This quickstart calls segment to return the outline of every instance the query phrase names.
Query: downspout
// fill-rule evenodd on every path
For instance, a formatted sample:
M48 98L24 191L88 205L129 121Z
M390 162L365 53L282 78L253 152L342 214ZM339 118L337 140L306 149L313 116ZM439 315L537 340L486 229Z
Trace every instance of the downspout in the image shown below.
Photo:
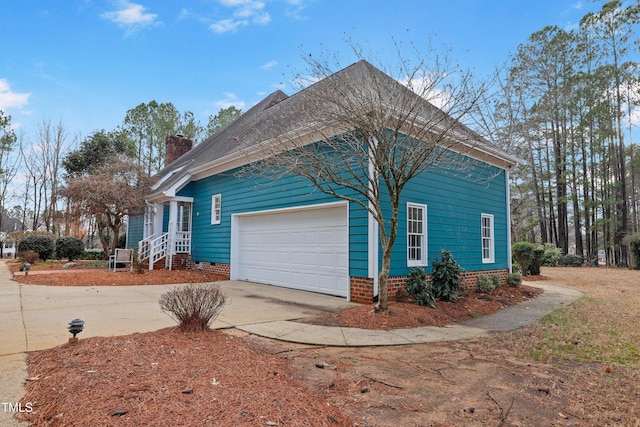
M507 251L508 269L509 273L512 273L512 247L511 224L510 199L510 187L509 183L510 175L510 168L505 169L506 200L507 229Z
M374 218L372 213L369 210L368 215L368 276L373 278L373 291L374 301L378 299L379 291L379 242L378 238L379 228L378 230L379 225ZM372 181L376 179L374 165L372 159L371 147L369 150L368 172L369 178L369 190L372 194ZM371 211L373 209L372 202L368 200L368 206Z

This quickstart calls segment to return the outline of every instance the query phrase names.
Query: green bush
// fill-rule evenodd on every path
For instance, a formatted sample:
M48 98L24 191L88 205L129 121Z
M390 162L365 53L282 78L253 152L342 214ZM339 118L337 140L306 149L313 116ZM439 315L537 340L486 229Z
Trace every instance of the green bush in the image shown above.
M66 258L70 261L72 261L75 259L81 258L84 253L84 244L82 239L75 237L67 236L63 236L56 239L55 245L56 255L59 259Z
M84 260L103 260L104 258L104 251L100 250L89 249L84 251L81 258Z
M541 275L541 268L543 264L544 259L545 251L544 247L540 246L535 246L533 252L533 258L530 265L529 270L529 274L534 275Z
M458 290L460 286L460 276L462 269L452 256L450 251L442 249L440 259L436 260L432 263L432 285L433 295L438 298L445 301L456 301L458 298Z
M568 254L561 257L560 258L557 265L564 266L574 267L578 267L582 266L584 261L582 256L573 254Z
M477 291L484 293L492 293L500 284L500 280L498 275L486 276L488 275L479 274L477 277L476 287Z
M517 272L513 272L515 273L510 273L507 277L507 284L510 286L514 287L518 287L521 285L522 281L522 275Z
M433 294L431 286L427 280L427 276L422 268L414 267L410 269L405 286L406 293L416 298L416 304L423 306L427 306L435 308L435 298Z
M623 243L629 245L630 249L631 259L631 266L633 269L640 270L640 231L632 234L628 235L623 239Z
M539 275L544 258L545 250L542 246L536 245L526 241L524 241L515 243L512 247L512 255L514 260L518 265L520 270L524 276L529 275Z
M555 245L551 243L545 243L544 246L544 253L542 261L542 265L547 266L556 266L562 254L560 248L555 247Z
M55 243L52 236L43 234L29 234L22 239L18 248L18 252L22 252L31 250L37 253L42 261L46 261L53 256L55 249Z

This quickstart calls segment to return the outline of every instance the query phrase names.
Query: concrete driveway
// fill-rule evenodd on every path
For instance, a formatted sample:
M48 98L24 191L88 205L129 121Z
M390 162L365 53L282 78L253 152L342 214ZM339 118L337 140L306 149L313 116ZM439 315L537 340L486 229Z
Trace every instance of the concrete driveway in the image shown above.
M79 318L85 321L85 330L79 335L80 339L95 336L112 336L151 331L176 325L175 321L161 311L158 302L161 295L176 285L110 287L52 287L20 284L11 280L11 272L3 262L0 266L0 402L16 403L24 394L22 385L26 376L25 353L48 348L66 343L70 335L67 330L69 320ZM322 312L335 310L354 305L341 298L307 292L237 281L225 281L221 285L228 302L212 327L221 328L297 319ZM0 427L17 425L11 414L0 407Z

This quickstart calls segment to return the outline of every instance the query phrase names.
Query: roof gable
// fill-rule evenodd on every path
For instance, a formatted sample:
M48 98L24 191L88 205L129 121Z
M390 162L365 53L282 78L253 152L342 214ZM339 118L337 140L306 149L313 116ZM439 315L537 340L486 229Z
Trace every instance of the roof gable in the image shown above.
M366 61L362 60L313 84L290 97L280 90L269 95L233 121L164 168L157 175L159 181L149 199L158 201L171 197L190 181L219 173L248 163L248 158L245 153L252 150L258 150L260 145L280 136L289 133L303 138L306 132L310 132L310 122L319 116L331 117L331 103L320 105L313 100L323 95L323 91L336 91L339 96L349 97L349 102L354 102L354 111L368 108L366 104L368 97L349 96L348 87L357 87L358 91L379 90L374 99L388 100L389 104L393 109L393 97L404 96L419 98L420 116L431 119L438 114L437 121L453 123L458 134L479 143L476 151L482 160L499 159L502 167L510 167L518 161L503 152L463 125L454 121L442 111ZM313 142L313 136L307 135L306 142ZM341 131L337 128L329 130L336 134ZM341 87L346 89L340 94Z

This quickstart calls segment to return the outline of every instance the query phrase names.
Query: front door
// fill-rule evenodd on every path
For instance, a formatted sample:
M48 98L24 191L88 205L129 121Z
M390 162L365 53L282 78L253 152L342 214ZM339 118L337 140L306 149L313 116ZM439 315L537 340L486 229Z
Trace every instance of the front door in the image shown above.
M191 222L192 202L182 202L178 202L177 211L176 233L175 238L175 253L190 253L191 239Z

